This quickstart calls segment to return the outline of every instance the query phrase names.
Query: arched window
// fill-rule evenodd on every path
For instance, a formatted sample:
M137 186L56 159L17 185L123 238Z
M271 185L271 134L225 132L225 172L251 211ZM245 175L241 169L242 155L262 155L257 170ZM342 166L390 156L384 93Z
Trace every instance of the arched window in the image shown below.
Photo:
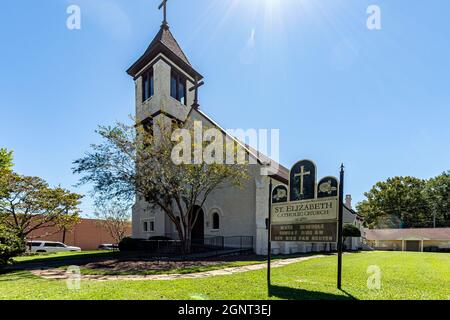
M220 229L220 218L218 213L216 212L214 212L212 216L212 229L216 230Z

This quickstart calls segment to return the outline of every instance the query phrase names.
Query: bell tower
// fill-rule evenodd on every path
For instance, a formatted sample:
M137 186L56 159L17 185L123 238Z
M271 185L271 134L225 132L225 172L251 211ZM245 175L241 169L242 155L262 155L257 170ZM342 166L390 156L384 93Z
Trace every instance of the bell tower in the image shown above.
M135 80L136 118L137 123L141 123L149 125L162 124L166 124L170 125L173 121L184 123L192 107L198 107L197 94L198 83L204 77L194 69L171 32L167 23L166 12L167 0L163 0L159 8L164 8L164 19L159 31L144 53L126 72Z

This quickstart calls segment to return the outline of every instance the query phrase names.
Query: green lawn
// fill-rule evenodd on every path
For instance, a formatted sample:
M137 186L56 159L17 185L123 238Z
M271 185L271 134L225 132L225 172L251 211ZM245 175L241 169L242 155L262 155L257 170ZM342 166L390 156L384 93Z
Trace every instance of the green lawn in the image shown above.
M332 256L314 259L274 269L272 273L272 299L446 299L450 299L450 254L387 252L368 252L346 255L343 259L343 291L336 290L336 257ZM0 299L268 299L265 270L261 270L225 276L197 279L184 279L169 281L108 281L104 282L82 281L80 290L68 290L65 281L55 280L46 280L36 277L25 271L0 275ZM378 266L382 271L381 290L368 290L367 285L367 268L372 265Z

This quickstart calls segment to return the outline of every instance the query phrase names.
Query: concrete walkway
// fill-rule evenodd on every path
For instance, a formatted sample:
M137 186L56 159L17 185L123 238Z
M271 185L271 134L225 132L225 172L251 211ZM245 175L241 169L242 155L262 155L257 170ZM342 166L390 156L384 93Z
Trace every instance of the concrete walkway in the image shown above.
M187 274L171 274L149 275L125 275L121 276L97 275L81 275L81 280L108 281L124 280L129 281L142 281L151 280L155 281L183 279L195 279L216 276L228 275L245 272L264 269L267 267L267 263L257 264L237 267L233 267L203 272ZM31 273L46 279L65 280L69 278L73 278L73 273L68 273L63 269L47 269L45 270L32 270ZM320 257L324 257L324 255L303 257L280 260L271 263L271 267L276 268Z

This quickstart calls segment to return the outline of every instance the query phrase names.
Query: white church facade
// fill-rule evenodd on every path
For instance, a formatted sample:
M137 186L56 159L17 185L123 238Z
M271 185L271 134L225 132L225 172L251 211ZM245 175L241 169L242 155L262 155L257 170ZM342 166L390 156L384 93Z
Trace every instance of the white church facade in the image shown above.
M203 111L199 109L194 92L189 90L203 78L193 67L172 34L167 23L163 22L160 30L143 55L126 72L134 79L135 85L136 121L148 126L163 123L170 124L175 121L179 124L186 125L195 121L201 121L205 127L217 127L227 136L225 131ZM289 179L289 170L254 150L241 144L255 164L250 165L250 177L243 188L231 187L218 190L212 193L202 207L193 230L192 238L205 239L212 237L219 237L230 240L246 238L256 254L266 254L268 231L267 224L269 212L269 183L272 179L273 186L286 185ZM133 238L145 239L158 236L176 238L175 225L165 214L151 208L138 196L133 207L132 220ZM272 247L274 253L290 253L327 250L335 250L335 244L312 244L285 242L273 242ZM352 223L356 216L353 211L345 210L346 222ZM277 169L268 177L263 172L267 165Z

